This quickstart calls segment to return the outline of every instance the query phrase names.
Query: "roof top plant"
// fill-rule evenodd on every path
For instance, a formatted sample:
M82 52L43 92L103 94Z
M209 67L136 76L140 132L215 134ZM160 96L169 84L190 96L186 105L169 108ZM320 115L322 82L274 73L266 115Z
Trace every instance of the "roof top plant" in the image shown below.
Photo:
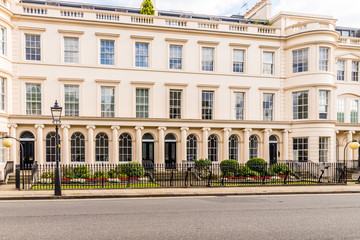
M153 4L151 0L144 0L141 6L142 6L142 8L140 12L140 14L147 15L155 15L154 5Z

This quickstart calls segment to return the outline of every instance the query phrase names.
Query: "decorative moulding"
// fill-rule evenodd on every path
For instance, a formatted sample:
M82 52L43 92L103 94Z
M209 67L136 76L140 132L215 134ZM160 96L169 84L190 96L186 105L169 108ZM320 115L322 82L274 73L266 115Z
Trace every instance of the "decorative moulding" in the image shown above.
M188 85L188 83L166 83L163 85L168 86L172 86L187 87Z
M69 30L59 29L58 32L64 34L70 34L79 35L83 35L84 33L84 31L79 31Z
M229 46L234 47L238 47L247 48L251 46L250 44L238 43L230 43Z
M151 82L141 81L131 81L131 84L134 85L155 85L155 82Z
M121 80L114 80L100 79L96 79L95 82L98 83L105 83L116 84L120 84L121 82Z
M18 79L21 80L35 80L40 81L38 80L42 81L45 81L47 78L46 77L34 76L19 76Z
M97 32L94 34L97 36L106 37L119 38L120 36L120 34L111 33L107 33Z
M143 36L135 35L131 35L132 40L133 39L148 40L154 40L154 37L152 36Z
M62 81L77 82L83 82L86 80L82 78L58 78L58 81Z
M218 88L221 86L219 85L204 84L198 84L197 87L202 88Z
M28 27L30 26L19 26L18 28L19 30L30 31L45 32L46 30L46 28Z
M165 41L170 42L179 42L184 43L188 42L188 39L184 39L170 38L166 38Z
M281 47L279 46L264 45L260 45L259 48L275 49L279 49Z
M229 89L251 89L251 86L229 86Z
M207 45L219 45L220 42L216 41L204 41L200 40L199 39L198 44Z

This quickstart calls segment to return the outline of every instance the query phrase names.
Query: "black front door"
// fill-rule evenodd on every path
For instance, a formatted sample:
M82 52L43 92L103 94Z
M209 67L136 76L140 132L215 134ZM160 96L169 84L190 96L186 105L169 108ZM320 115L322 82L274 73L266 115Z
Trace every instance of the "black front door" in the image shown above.
M144 165L148 165L149 167L154 165L154 142L143 142L142 145L142 160Z
M175 169L176 167L176 142L165 142L165 161L166 169Z
M269 154L270 152L270 164L276 164L277 162L277 143L270 143L269 147L270 149Z
M21 169L23 169L31 167L35 160L34 141L21 141L24 151L24 153L22 153L22 149L20 147L20 163ZM23 159L21 159L22 157L23 155Z

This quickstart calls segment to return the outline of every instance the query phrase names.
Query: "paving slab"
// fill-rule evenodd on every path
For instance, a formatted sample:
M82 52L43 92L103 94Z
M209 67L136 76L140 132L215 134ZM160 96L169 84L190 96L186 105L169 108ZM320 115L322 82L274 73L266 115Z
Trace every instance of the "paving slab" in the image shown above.
M56 199L60 198L64 199L99 198L116 198L161 197L173 197L196 196L214 196L249 195L272 195L295 194L333 194L356 193L360 193L360 185L352 183L345 185L298 186L267 186L245 187L219 187L197 188L168 188L134 189L101 189L67 190L62 190L62 197L54 197L54 190L29 190L25 191L15 189L14 185L4 185L0 186L0 200L14 200L37 199Z

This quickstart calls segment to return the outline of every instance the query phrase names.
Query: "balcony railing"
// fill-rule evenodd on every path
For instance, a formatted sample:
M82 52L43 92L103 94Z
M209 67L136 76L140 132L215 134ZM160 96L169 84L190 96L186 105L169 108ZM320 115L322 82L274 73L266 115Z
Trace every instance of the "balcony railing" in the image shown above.
M136 24L169 27L174 27L188 29L195 29L211 31L218 31L236 33L244 33L264 35L274 35L281 36L280 28L256 24L249 24L220 21L199 19L170 17L164 16L156 16L142 15L133 13L129 13L110 11L77 8L63 7L48 5L40 5L28 3L17 3L13 10L15 14L35 15L37 16L41 15L49 17L86 20L93 21L100 21L121 23L130 24Z
M360 38L346 37L340 37L338 41L338 43L343 44L351 45L355 45L360 46Z

